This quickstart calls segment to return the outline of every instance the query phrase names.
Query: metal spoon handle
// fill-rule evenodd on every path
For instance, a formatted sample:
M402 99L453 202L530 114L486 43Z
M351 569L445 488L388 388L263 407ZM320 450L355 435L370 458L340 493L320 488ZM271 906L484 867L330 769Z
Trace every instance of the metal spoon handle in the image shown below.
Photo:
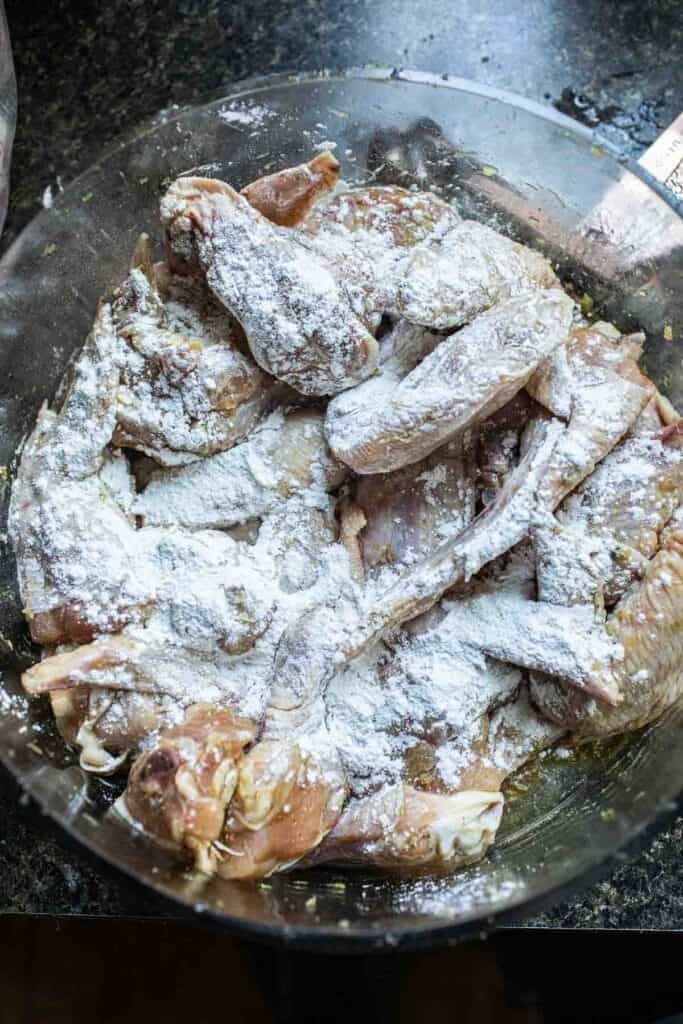
M663 131L657 139L640 158L639 162L641 166L651 174L663 185L670 189L678 199L683 200L683 112L674 121L668 128Z

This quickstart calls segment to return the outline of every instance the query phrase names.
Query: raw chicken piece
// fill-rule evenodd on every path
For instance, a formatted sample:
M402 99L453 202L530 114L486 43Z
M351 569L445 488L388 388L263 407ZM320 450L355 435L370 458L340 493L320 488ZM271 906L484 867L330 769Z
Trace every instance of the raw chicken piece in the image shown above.
M88 644L49 656L23 673L22 683L28 695L35 696L54 691L100 683L103 688L111 690L115 684L117 688L154 692L155 687L153 683L137 685L134 673L137 656L144 652L143 646L122 635L102 637ZM127 671L125 677L118 671L114 677L110 670L123 668Z
M683 652L681 623L683 586L683 515L679 509L662 534L660 548L649 564L642 581L623 597L608 620L607 628L615 642L621 645L624 651L620 682L623 700L616 708L590 698L561 681L536 676L532 682L532 698L544 715L583 738L603 737L638 728L656 719L680 697L683 690Z
M211 837L212 849L201 848L197 866L207 873L217 872L225 878L258 878L288 867L314 849L338 819L347 794L346 784L337 753L327 734L319 703L308 708L305 715L292 715L270 707L260 741L243 756L242 746L230 746L216 754L215 773L230 781L223 791L220 824L217 815ZM145 771L137 767L156 755L156 750L149 755L144 753L134 767L125 796L128 813L150 833L161 839L172 839L177 845L184 841L176 832L170 833L168 812L156 817L140 801L140 777ZM167 780L164 784L173 798L170 804L172 814L176 813L177 784ZM162 734L161 748L167 750L166 737L182 735L177 729ZM255 725L242 717L241 722L249 727L249 741L255 738ZM157 788L145 791L154 808ZM191 795L189 784L181 790L183 796Z
M79 480L94 474L101 466L105 447L110 441L115 428L116 398L120 367L120 355L110 305L100 302L94 323L75 367L73 378L58 414L43 406L34 429L24 449L19 475L13 489L13 505L16 509L27 497L27 490L42 494L56 482L66 479Z
M462 325L499 302L531 289L557 286L557 279L548 262L535 252L508 239L485 226L472 221L462 222L452 207L431 193L407 191L395 186L366 188L340 193L316 207L302 227L311 234L313 243L332 261L344 263L354 278L365 277L366 307L435 329L451 330ZM361 264L349 269L359 258Z
M155 711L159 727L176 718L193 693L218 703L226 699L243 714L261 717L265 706L276 643L290 618L315 601L314 587L326 587L335 546L334 499L328 499L328 507L310 507L294 498L264 520L255 545L234 541L223 533L144 529L137 536L146 538L150 569L154 570L159 595L143 629L129 628L117 637L101 637L94 643L50 656L22 677L28 693L56 692L66 705L64 715L74 717L70 704L79 712L78 726L72 725L68 741L85 747L81 764L89 770L112 770L113 758L139 746L139 718ZM113 704L111 713L100 715L107 702Z
M144 574L138 535L130 521L130 506L120 505L126 496L113 494L112 458L95 451L95 443L107 443L98 426L81 439L81 425L68 402L60 416L43 409L25 450L12 493L8 530L17 556L19 587L32 638L38 643L50 645L71 641L82 643L92 639L96 633L118 631L125 623L143 618L155 597L154 583ZM73 462L66 461L66 451L73 452ZM92 475L81 477L86 464ZM108 427L113 429L113 415Z
M172 250L177 250L184 259L196 254L212 291L241 323L254 358L265 370L307 395L334 394L371 375L377 363L377 342L354 310L353 288L337 278L320 253L313 252L304 237L271 224L226 184L209 179L178 178L162 201L162 217L167 229Z
M465 598L448 606L451 612L450 620L459 637L494 657L528 669L544 671L564 678L573 685L594 696L615 704L620 700L620 648L604 630L604 619L590 604L578 604L570 607L532 600L514 593L496 590Z
M334 187L338 179L339 163L327 149L305 164L285 169L254 181L240 191L252 206L271 222L280 226L293 227L304 221L314 204L323 193Z
M527 386L530 392L553 413L569 422L553 454L546 483L549 513L567 494L588 477L583 487L568 500L569 518L562 512L557 519L538 523L534 532L539 571L539 607L527 602L514 609L497 605L491 596L491 615L511 615L520 629L535 622L533 650L518 647L517 662L531 669L559 672L538 640L546 628L552 635L562 618L574 618L577 634L585 643L596 628L598 637L591 642L601 648L605 598L613 603L612 587L623 586L637 568L610 564L609 536L572 519L591 518L575 514L579 503L598 504L613 500L614 495L604 492L614 487L615 468L636 460L631 469L649 476L658 473L654 465L644 468L643 459L658 461L663 481L654 480L640 495L645 503L640 514L632 515L634 530L652 519L659 523L671 513L672 503L662 494L675 487L676 469L659 442L650 442L647 456L641 443L637 453L625 447L626 459L616 456L590 478L598 462L607 456L632 425L638 421L651 398L653 387L637 368L641 337L618 339L608 324L599 329L576 329ZM586 675L576 662L577 651L564 653L565 668L559 670L570 682L611 702L618 700L618 684L602 656L596 657L594 671ZM544 415L534 418L522 437L522 448L533 440L534 432L547 430ZM507 648L483 646L490 653L506 658L514 641L506 639ZM553 612L547 605L574 606ZM659 448L660 457L653 456L653 444ZM621 546L621 560L627 555L626 546Z
M653 395L654 387L638 370L636 361L641 352L643 336L639 335L619 339L595 328L579 328L572 331L563 349L559 348L529 382L527 388L537 401L555 415L567 421L566 435L556 451L552 475L553 506L557 504L582 481L622 438L637 419Z
M399 320L380 341L378 373L332 399L327 407L335 410L335 416L353 416L355 411L362 411L369 405L385 403L398 384L409 373L444 340L444 336L417 326Z
M337 786L330 786L315 766L311 768L304 762L287 802L272 819L257 828L244 826L233 817L229 816L227 826L217 847L219 856L216 872L222 878L250 880L265 877L276 872L286 870L296 864L318 846L339 818L345 795L342 776Z
M304 715L293 715L271 706L267 715L264 732L260 740L237 766L238 778L235 795L228 809L220 846L222 855L216 872L224 878L256 878L287 869L315 849L338 820L347 794L347 786L336 749L325 727L323 702L318 701L306 710Z
M305 223L305 229L312 234L336 235L345 240L350 235L354 243L370 250L390 249L409 249L428 238L437 230L442 232L459 224L459 217L454 208L431 192L413 192L394 185L360 188L338 193L315 207Z
M238 679L230 679L239 672L239 659L235 656L247 653L257 639L251 630L246 630L241 642L229 652L216 646L216 651L201 648L201 638L186 648L177 637L174 645L167 637L146 636L144 631L131 631L111 637L102 637L74 649L51 655L22 674L22 683L25 690L31 696L83 686L108 691L127 691L138 694L167 695L180 702L200 686L202 692L216 700L231 688L235 699L246 697L240 690Z
M446 230L436 232L417 247L402 267L396 308L390 311L410 322L441 330L459 327L496 304L515 296L540 288L557 287L557 279L548 261L537 253L474 221L464 221L454 226L445 225Z
M136 267L115 294L112 310L121 348L121 383L118 390L115 443L140 450L163 464L178 465L228 448L247 434L276 400L279 386L240 351L239 329L224 312L217 311L216 304L201 284L167 277L162 282L165 299L155 285L161 273Z
M255 649L273 621L275 591L268 586L269 577L277 568L245 544L239 544L223 533L148 529L132 532L138 546L132 553L136 572L154 592L154 600L147 610L144 623L129 623L119 636L101 636L89 644L48 657L25 673L22 682L30 694L83 685L168 695L186 703L188 694L202 692L203 698L219 700L228 693L232 704L252 701L257 711L262 710L272 649L278 637L272 638L269 656L264 650L262 666ZM247 673L250 655L259 669L256 677Z
M319 706L298 720L270 711L261 740L245 754L244 749L256 736L255 722L223 709L201 707L198 730L195 720L197 709L190 709L182 726L164 730L154 750L142 754L135 763L123 799L127 816L154 837L192 850L198 870L235 879L258 878L287 868L314 849L337 821L348 791L335 748L328 738ZM224 742L220 734L204 739L204 720L210 710L227 717ZM203 743L198 754L187 742L188 736Z
M316 863L323 861L348 862L402 871L421 869L431 871L451 871L480 860L495 837L502 816L504 799L500 792L482 792L466 790L451 794L439 794L422 791L403 783L396 783L368 796L350 801L337 823L311 859Z
M255 722L234 714L231 709L199 704L189 709L182 724L163 731L154 750L141 754L132 767L125 793L121 800L123 813L156 838L187 849L193 854L197 869L212 874L216 863L215 842L221 834L226 809L238 781L234 765L239 755L255 737Z
M145 491L137 497L134 509L147 525L177 524L194 528L203 527L222 528L271 513L294 495L320 488L322 492L335 489L349 472L332 457L327 447L323 429L323 414L313 409L300 409L286 414L277 410L246 440L230 450L185 467L153 473Z
M50 645L68 641L83 643L98 633L119 630L126 622L141 619L154 598L154 588L140 571L139 547L131 515L132 481L125 462L105 450L115 429L116 395L120 371L120 354L109 305L101 305L59 413L42 408L34 431L26 444L12 492L9 519L9 532L17 559L20 592L34 641Z
M423 461L392 473L358 478L352 486L352 500L362 517L357 541L363 566L368 570L381 565L409 564L429 554L448 537L456 537L474 517L476 500L474 454L472 439L465 433L442 447Z
M402 380L444 340L442 336L418 326L399 321L380 343L379 365L377 374L335 397L329 402L327 410L326 429L332 438L338 430L352 429L356 419L362 424L367 420L371 410L380 410L388 405Z
M657 551L660 534L683 492L683 466L674 424L663 432L664 438L639 436L626 439L561 507L556 525L540 527L534 536L538 563L539 602L498 591L462 600L453 606L452 617L459 634L490 654L531 669L534 700L552 720L576 729L575 714L587 735L624 731L630 721L646 721L648 701L654 703L653 718L672 701L678 684L673 658L677 649L669 634L675 617L676 585L661 587L655 567L663 562L663 578L671 584L676 577L676 529L664 533L673 549L666 554ZM654 680L649 686L633 681L639 670L648 675L647 655L652 656ZM604 600L609 605L621 601L604 626ZM572 693L573 686L584 692Z
M340 504L340 540L347 548L357 579L363 579L366 567L403 562L430 548L447 534L454 534L464 527L471 517L470 506L473 493L469 478L471 466L468 434L447 445L422 462L394 473L356 479L350 488L351 498ZM352 415L354 407L360 409L385 400L385 395L443 339L437 334L400 321L380 342L380 373L334 399L330 404L347 415Z
M639 416L630 429L628 436L633 437L651 437L661 432L664 427L678 420L678 416L674 415L673 420L667 420L659 412L660 405L658 400L664 397L655 392L655 396L650 399ZM669 406L668 400L665 400Z
M339 193L316 207L302 227L310 236L312 245L325 256L353 275L365 292L368 310L394 312L397 306L397 295L402 273L411 249L434 233L440 234L459 223L459 217L453 207L429 192L412 192L396 186L373 186Z
M634 585L638 593L638 580L651 571L651 560L657 551L662 530L674 511L683 492L683 459L675 423L648 436L641 415L635 436L629 436L610 453L580 488L566 499L558 512L554 524L537 530L534 538L537 556L539 598L561 605L593 604L598 608L615 606ZM543 674L532 674L532 686L542 708L565 683L550 682ZM624 721L633 713L628 668L619 666L620 688L624 694L624 705L617 718ZM584 706L581 697L567 697L568 703ZM610 622L608 629L621 642ZM605 712L604 716L609 722L614 714ZM651 413L645 421L654 425Z
M670 518L683 492L683 453L670 442L638 434L634 437L628 437L611 452L577 490L564 501L556 515L556 522L535 533L539 597L557 604L575 604L600 591L605 604L610 608L626 593L631 584L641 576L657 549L661 530Z
M540 363L564 342L570 327L573 308L572 300L560 289L531 293L502 303L444 341L393 389L380 404L348 408L332 403L328 409L326 429L330 445L335 455L360 474L387 472L420 460L458 433L493 414L522 389Z

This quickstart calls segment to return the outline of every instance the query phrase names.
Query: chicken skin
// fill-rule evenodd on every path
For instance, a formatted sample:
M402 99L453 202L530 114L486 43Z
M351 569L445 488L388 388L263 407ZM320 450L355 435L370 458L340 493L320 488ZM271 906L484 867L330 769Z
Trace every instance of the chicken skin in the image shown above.
M537 367L566 339L571 323L573 304L564 292L556 289L538 292L502 303L441 343L377 405L361 407L332 402L328 408L326 429L331 449L337 457L358 473L388 472L419 460L460 432L487 418L510 401L525 385Z

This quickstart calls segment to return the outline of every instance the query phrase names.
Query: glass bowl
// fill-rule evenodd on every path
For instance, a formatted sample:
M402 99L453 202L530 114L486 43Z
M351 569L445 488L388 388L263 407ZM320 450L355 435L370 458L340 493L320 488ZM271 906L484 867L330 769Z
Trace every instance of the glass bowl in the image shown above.
M584 303L623 328L638 326L647 332L646 369L675 403L683 398L682 350L683 221L644 170L597 145L590 131L552 111L502 92L457 79L412 72L365 69L343 73L277 77L247 82L229 95L189 109L169 109L111 149L30 224L0 263L0 457L4 516L18 451L43 401L54 398L62 376L86 337L99 295L124 276L137 235L144 228L159 242L158 199L170 180L185 171L223 178L239 186L270 170L304 161L323 143L334 142L346 181L411 184L433 189L455 202L462 213L488 222L547 253ZM127 829L108 809L117 788L110 782L87 778L57 737L43 702L22 702L17 674L33 657L17 594L12 554L4 545L0 565L0 646L4 663L0 707L0 758L45 810L90 849L150 887L252 937L278 938L317 949L388 948L451 940L531 912L592 873L611 856L673 810L683 776L683 708L677 707L655 726L564 761L549 756L530 770L526 794L514 786L496 847L480 865L445 878L388 879L377 874L324 867L277 876L257 884L202 879Z

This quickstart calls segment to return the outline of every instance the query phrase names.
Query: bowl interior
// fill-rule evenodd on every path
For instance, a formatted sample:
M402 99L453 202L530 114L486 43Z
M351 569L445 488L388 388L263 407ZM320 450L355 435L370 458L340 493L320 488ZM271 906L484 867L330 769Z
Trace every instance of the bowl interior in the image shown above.
M308 159L315 148L332 142L348 183L395 183L433 189L455 202L463 214L481 219L548 253L583 300L623 328L638 326L647 332L646 369L675 403L683 398L683 365L681 361L683 220L639 174L596 146L586 129L514 97L457 80L368 70L320 77L285 76L247 84L227 97L187 110L170 109L116 147L63 192L22 234L0 264L0 455L4 519L17 453L43 401L53 399L63 374L87 335L99 294L124 276L137 234L143 229L159 242L158 200L168 182L183 171L224 178L239 186L268 171ZM132 834L108 813L117 785L86 777L63 748L40 701L28 707L18 690L18 672L32 657L17 592L12 554L4 545L0 556L0 646L4 663L0 705L0 757L49 813L93 850L154 888L258 935L280 935L296 942L341 946L410 944L462 933L503 912L519 912L589 872L667 810L678 793L683 762L683 711L675 708L659 725L565 761L550 756L527 772L528 792L513 789L495 850L481 865L444 879L388 880L377 875L322 868L276 877L254 886L189 876L165 854Z

